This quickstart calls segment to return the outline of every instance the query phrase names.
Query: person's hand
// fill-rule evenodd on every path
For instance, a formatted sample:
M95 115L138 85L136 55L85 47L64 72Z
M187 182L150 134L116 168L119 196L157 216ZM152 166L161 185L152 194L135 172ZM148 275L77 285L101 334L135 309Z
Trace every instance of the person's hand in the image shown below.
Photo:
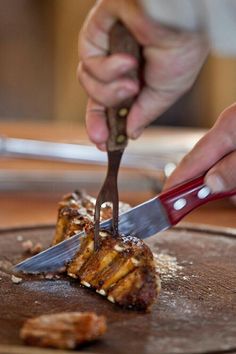
M228 190L236 189L236 103L223 111L212 128L195 146L183 159L168 179L165 185L165 189L168 189L182 182L195 177L208 171L205 177L205 183L208 185L212 192L220 192Z
M104 149L108 134L105 117L105 109L118 103L127 98L139 94L128 116L127 133L129 137L135 139L140 135L145 127L167 109L183 94L191 87L206 57L208 51L205 39L200 33L183 32L167 28L155 22L148 17L140 6L138 0L100 0L95 5L84 24L80 33L79 50L81 60L78 67L78 77L90 97L88 102L86 118L86 124L89 137L99 148ZM108 55L109 49L109 31L117 20L121 21L133 34L142 47L145 62L144 73L144 85L141 89L138 83L125 78L124 74L137 65L134 57L124 54Z

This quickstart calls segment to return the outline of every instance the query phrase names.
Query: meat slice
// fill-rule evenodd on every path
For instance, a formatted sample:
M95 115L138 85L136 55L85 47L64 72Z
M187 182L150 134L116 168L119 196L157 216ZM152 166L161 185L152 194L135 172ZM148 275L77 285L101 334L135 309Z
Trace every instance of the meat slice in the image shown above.
M156 271L155 264L152 253L146 244L141 240L135 237L127 236L119 236L114 238L112 234L104 230L100 231L101 242L98 250L94 252L93 244L94 233L91 229L83 239L79 250L67 269L68 275L79 279L84 286L93 288L100 294L107 297L109 301L113 302L125 307L134 308L138 310L148 310L155 301L160 290L160 279Z
M77 312L66 312L64 313L60 313L40 316L35 318L29 319L25 322L20 332L20 336L26 344L34 346L45 347L50 347L62 349L73 349L82 344L92 341L101 337L106 331L106 321L104 316L99 316L92 312L83 312L85 313Z
M81 244L77 253L67 268L68 275L79 280L85 286L93 289L100 294L107 297L110 301L125 307L131 307L140 310L148 310L156 300L160 290L160 279L157 273L152 252L149 248L143 241L136 237L119 235L114 238L112 234L105 230L100 230L100 245L98 250L94 252L94 238L93 219L95 200L87 195L76 192L65 197L59 205L58 219L53 244L55 244L70 237L76 233L84 230L86 234L81 240ZM101 221L111 217L112 211L110 204L107 204L101 208ZM129 207L125 204L121 203L121 207L123 211Z

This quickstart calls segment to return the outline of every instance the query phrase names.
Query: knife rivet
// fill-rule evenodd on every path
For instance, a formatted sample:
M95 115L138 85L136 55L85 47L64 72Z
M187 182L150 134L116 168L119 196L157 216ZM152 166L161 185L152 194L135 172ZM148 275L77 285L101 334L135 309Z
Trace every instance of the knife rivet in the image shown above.
M211 193L210 189L206 186L205 186L198 191L197 195L199 199L203 199L205 198Z
M173 205L174 209L177 210L181 210L187 203L186 199L182 198L181 198L176 201L175 202Z
M126 117L128 114L129 110L126 108L125 107L121 108L118 112L118 116L121 117Z

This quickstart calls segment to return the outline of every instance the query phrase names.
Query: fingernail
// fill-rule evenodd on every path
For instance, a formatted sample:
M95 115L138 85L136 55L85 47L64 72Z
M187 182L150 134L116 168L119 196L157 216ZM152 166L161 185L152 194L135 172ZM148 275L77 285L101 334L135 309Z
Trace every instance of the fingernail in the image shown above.
M128 91L124 89L120 89L119 91L118 89L117 96L117 97L122 98L126 98L130 95L129 91Z
M226 190L225 185L223 180L219 175L213 174L206 177L206 185L210 188L211 192L215 193L220 192L222 192Z
M102 144L97 144L97 148L102 151L106 151L106 144L100 143Z
M140 136L144 129L145 128L141 127L139 128L132 133L131 136L132 139L136 139Z

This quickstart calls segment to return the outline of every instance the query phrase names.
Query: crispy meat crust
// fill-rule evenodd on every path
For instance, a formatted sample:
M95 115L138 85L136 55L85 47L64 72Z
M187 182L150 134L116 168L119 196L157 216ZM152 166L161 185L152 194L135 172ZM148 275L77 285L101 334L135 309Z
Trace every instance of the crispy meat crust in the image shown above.
M50 347L62 349L73 349L80 345L99 338L106 332L106 322L105 317L96 315L95 313L89 312L82 313L78 312L74 312L70 313L62 313L47 315L43 315L35 318L29 319L25 322L20 332L20 336L26 344L41 347Z
M69 276L79 279L83 285L93 288L100 294L107 297L110 301L125 307L130 307L140 310L145 310L149 309L156 299L160 289L160 280L156 271L152 253L148 247L143 241L135 237L127 236L119 236L115 238L111 234L104 230L99 231L101 239L99 249L94 253L93 243L94 234L93 229L83 238L80 249L68 267L67 270Z
M52 243L54 245L72 236L77 232L80 232L93 225L94 213L95 206L96 200L92 197L83 192L77 191L71 194L67 194L59 204L58 217L57 221L55 234ZM101 220L105 220L112 217L112 209L108 202L102 206L101 211ZM119 211L122 212L131 207L125 203L119 203Z
M69 276L79 279L82 285L95 289L99 294L107 297L110 301L125 307L134 308L140 310L148 310L156 300L160 290L160 278L156 271L153 255L148 246L141 240L132 236L124 236L120 235L114 238L112 234L105 230L100 230L100 245L98 250L94 252L94 241L93 216L95 200L88 196L82 195L77 192L65 197L60 204L59 209L57 226L53 244L55 244L71 236L77 232L85 230L87 235L82 238L80 248L74 258L68 266L67 271ZM106 210L102 214L102 219L110 218L112 211L108 204L101 210Z

